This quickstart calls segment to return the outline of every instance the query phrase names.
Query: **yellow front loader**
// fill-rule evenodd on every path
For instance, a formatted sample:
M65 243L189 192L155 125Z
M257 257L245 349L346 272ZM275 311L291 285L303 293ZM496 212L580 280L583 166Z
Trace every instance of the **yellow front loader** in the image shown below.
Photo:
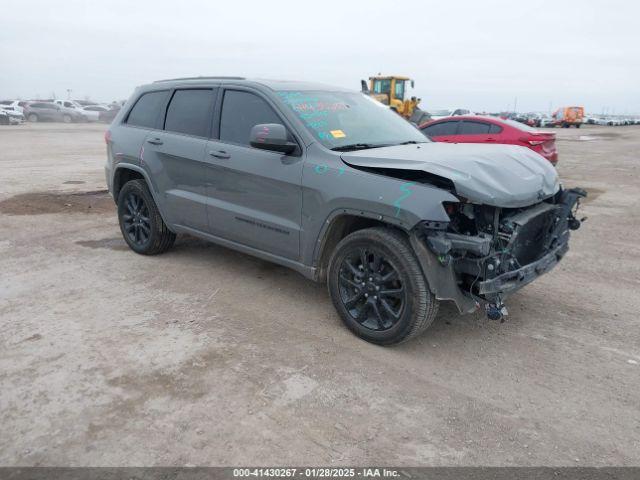
M419 108L420 99L414 96L406 99L407 83L414 87L414 81L408 77L402 76L386 76L378 75L369 78L369 84L364 80L361 81L362 85L362 91L384 104L389 106L393 110L406 119L418 125L423 122L429 119L428 114Z

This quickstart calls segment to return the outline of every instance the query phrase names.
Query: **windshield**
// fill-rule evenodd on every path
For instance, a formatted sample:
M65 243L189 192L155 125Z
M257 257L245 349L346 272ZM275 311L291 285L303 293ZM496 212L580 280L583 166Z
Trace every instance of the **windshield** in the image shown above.
M325 147L332 149L349 146L357 146L357 148L368 148L405 143L423 143L429 140L408 122L384 105L364 94L352 92L310 91L281 91L277 93L280 98L304 124L309 132Z

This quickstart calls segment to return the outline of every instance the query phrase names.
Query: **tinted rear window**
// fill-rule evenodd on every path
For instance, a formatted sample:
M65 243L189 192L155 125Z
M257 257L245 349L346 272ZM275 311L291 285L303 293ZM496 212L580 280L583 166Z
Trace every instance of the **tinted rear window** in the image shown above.
M491 125L489 123L473 121L462 121L457 134L463 135L476 134L488 134L490 130Z
M527 125L513 120L507 119L508 120L503 120L506 124L510 125L510 126L523 131L532 132L537 132L538 130Z
M214 99L214 92L210 89L191 89L187 90L177 90L174 94L170 102L167 112L165 123L165 130L175 132L204 137L208 137L210 128L210 114L213 107Z
M447 122L443 122L431 125L423 129L422 128L422 132L432 137L437 136L453 135L456 134L457 126L459 122L457 121L449 121Z
M159 114L163 106L168 92L166 91L159 91L157 92L150 92L142 95L138 100L130 112L126 123L131 125L149 128L155 128Z
M258 124L275 123L282 124L282 121L269 105L261 98L251 93L240 91L225 91L220 124L220 140L237 143L248 146L252 127Z

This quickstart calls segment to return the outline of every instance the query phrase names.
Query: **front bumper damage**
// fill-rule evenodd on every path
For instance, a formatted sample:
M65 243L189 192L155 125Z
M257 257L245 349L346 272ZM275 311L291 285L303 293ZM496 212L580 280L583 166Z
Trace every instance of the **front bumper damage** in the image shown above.
M555 267L569 249L570 230L578 229L581 223L574 214L580 199L587 195L582 189L559 190L556 195L530 207L515 209L489 209L485 207L466 207L475 210L475 214L469 212L465 228L470 230L469 221L477 226L477 231L455 231L451 224L440 222L421 222L412 233L410 239L432 292L439 300L453 300L461 313L476 311L481 303L485 303L490 318L500 318L504 310L502 302L506 297ZM486 216L484 223L480 220L479 212Z

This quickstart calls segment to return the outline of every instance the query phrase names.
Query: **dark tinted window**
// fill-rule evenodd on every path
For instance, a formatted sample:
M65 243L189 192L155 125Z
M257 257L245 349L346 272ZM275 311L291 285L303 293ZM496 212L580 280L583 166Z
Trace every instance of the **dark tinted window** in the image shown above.
M250 132L253 126L258 124L273 123L283 123L269 105L261 98L251 93L238 91L225 91L220 124L220 140L225 141L233 142L245 145L249 145Z
M491 124L483 122L471 121L463 121L459 128L458 134L462 135L477 134L488 134L491 126Z
M491 126L489 132L491 134L496 134L501 133L503 129L499 126L495 124L491 124Z
M136 103L130 112L127 119L127 124L149 128L155 128L157 119L166 98L167 91L161 91L157 92L150 92L142 95Z
M165 123L165 130L193 135L203 137L208 137L209 133L210 119L210 113L213 107L214 97L214 92L210 89L191 89L189 90L177 90L174 94L170 102L167 112Z
M460 122L454 121L448 121L434 124L423 129L422 132L432 137L437 136L453 135L456 134L457 124Z

